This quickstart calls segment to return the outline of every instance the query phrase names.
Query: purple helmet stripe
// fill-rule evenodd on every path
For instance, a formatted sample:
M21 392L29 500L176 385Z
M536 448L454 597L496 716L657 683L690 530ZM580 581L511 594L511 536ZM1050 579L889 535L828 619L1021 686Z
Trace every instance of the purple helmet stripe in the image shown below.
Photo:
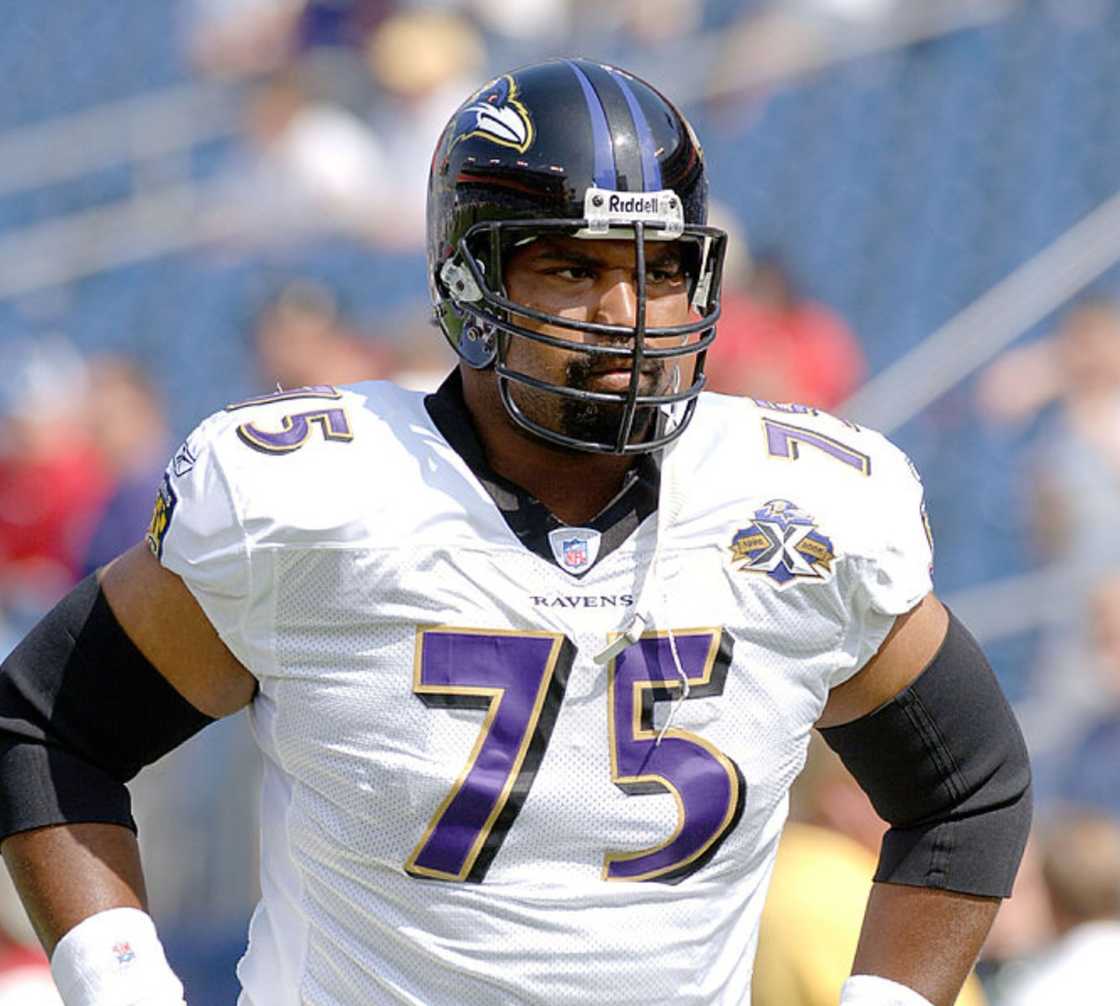
M612 70L611 77L617 83L625 98L633 120L639 143L641 157L643 178L643 190L648 191L657 191L663 188L662 174L656 152L654 138L648 121L632 88L624 75Z
M591 121L594 146L594 182L597 187L612 190L617 189L617 177L610 131L603 104L586 75L577 64L569 60L565 60L577 77L587 103Z

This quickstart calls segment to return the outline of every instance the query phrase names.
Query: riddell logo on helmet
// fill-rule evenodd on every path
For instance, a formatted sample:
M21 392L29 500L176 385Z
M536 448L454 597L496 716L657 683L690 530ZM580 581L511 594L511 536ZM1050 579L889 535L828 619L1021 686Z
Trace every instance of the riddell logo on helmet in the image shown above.
M611 214L657 214L659 210L658 196L639 196L623 197L617 194L612 194L609 199L608 210Z
M591 187L586 190L584 204L588 226L576 236L593 237L607 234L612 227L629 228L633 223L642 222L654 226L650 237L657 239L672 239L680 236L684 229L683 209L680 199L673 190L646 192L613 191Z

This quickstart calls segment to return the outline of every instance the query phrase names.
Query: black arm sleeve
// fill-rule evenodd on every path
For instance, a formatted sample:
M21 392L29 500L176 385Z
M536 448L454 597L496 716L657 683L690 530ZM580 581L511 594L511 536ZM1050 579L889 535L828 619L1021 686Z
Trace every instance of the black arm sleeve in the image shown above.
M892 826L884 838L875 881L944 889L978 896L1008 897L1027 839L1031 817L1030 769L1026 748L1016 720L978 643L951 612L947 635L934 659L913 684L877 711L847 724L820 730L822 735L867 793L878 814Z
M118 622L93 576L86 578L37 624L0 666L0 837L53 824L88 822L113 823L135 828L125 781L213 721L188 703L137 649Z

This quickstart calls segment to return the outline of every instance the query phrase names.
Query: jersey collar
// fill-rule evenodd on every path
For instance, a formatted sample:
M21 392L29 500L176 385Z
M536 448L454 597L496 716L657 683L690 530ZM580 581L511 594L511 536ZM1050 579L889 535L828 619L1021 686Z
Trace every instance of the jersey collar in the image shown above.
M512 532L527 549L558 566L548 534L566 526L537 499L522 488L494 471L488 463L465 402L460 373L456 367L437 390L424 398L425 408L440 434L463 460L487 492ZM661 451L638 456L618 494L590 521L582 525L599 533L601 537L597 561L602 559L628 539L648 517L657 511L660 484Z

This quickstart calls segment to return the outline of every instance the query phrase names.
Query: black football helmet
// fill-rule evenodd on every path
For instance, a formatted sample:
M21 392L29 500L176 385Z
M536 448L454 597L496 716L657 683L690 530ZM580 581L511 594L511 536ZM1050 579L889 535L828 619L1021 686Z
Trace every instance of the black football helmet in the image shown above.
M495 367L501 399L514 422L547 441L586 452L639 453L662 447L684 432L704 383L704 358L715 334L726 234L706 225L708 186L701 147L690 125L668 100L647 83L618 68L579 59L555 59L506 73L472 96L452 117L437 144L431 168L427 212L429 281L436 320L460 357L473 368ZM634 326L574 321L510 302L503 284L505 261L511 250L544 235L633 241L636 267L636 317ZM509 347L514 339L527 339L583 355L589 363L605 355L629 360L631 377L628 391L601 392L549 383L507 365ZM695 320L672 327L646 327L646 245L652 241L679 241ZM511 394L511 383L581 402L607 403L618 422L613 436L582 437L546 427L525 414ZM695 360L690 384L654 394L639 393L644 361L655 358ZM514 319L528 319L574 333L572 338L535 331ZM583 342L575 333L592 333L596 338ZM650 345L651 338L673 342Z

